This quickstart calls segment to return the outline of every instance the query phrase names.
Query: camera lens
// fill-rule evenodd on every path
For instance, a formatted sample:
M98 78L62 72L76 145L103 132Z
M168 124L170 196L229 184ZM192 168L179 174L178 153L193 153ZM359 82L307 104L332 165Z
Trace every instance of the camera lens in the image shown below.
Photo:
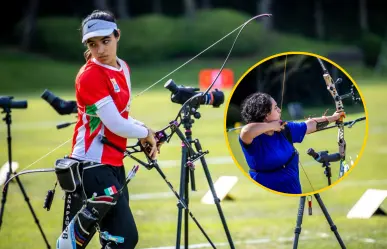
M218 107L222 104L224 103L224 94L223 92L218 90L219 89L214 89L216 90L211 93L213 96L213 104L212 102L213 107Z
M48 102L48 103L52 104L52 103L56 97L52 92L46 89L42 94L41 97L42 98Z
M164 87L171 91L174 94L176 94L178 91L179 90L177 85L176 85L172 79L169 79L164 85Z

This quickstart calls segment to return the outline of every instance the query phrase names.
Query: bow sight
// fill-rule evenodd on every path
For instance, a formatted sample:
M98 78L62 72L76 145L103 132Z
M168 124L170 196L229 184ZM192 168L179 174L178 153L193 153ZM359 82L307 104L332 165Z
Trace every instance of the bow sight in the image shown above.
M204 92L199 92L199 88L188 87L181 85L176 85L174 81L171 79L164 84L164 87L171 91L171 100L173 103L184 104L188 100L192 98L192 101L194 101L194 96L197 96L197 101L196 105L202 104L205 105L211 105L214 107L218 107L224 103L224 93L216 88L214 91L206 93Z
M343 100L349 98L351 98L354 103L360 103L361 101L361 99L357 90L354 84L351 84L350 88L350 92L342 95L338 95L337 98L333 98L335 99L335 101ZM337 88L342 82L342 78L337 78L337 79L334 83L335 88ZM333 89L329 89L327 90L331 90ZM356 91L354 90L356 89Z

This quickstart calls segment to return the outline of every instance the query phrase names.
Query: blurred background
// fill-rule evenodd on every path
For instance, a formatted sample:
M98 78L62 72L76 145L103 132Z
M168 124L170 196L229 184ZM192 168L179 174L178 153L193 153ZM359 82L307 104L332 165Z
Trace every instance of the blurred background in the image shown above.
M387 47L386 9L382 1L352 0L277 1L273 0L217 1L213 0L73 1L30 0L26 1L2 1L2 38L0 42L0 96L13 96L15 101L28 100L27 109L12 109L11 137L12 141L12 159L19 164L18 171L25 169L51 168L56 160L70 152L73 126L60 130L55 129L58 123L75 121L74 115L59 115L40 96L46 88L67 101L75 99L74 88L75 75L84 62L79 28L83 18L95 9L108 9L116 14L122 34L117 55L131 66L133 93L137 94L231 31L256 14L271 13L272 18L262 18L247 25L240 35L226 67L232 71L233 84L252 66L267 56L288 51L304 51L318 54L332 60L345 69L356 82L363 96L363 103L369 115L368 137L360 136L347 147L366 143L363 153L359 152L357 165L345 179L321 195L348 248L387 248L387 218L383 215L375 215L365 219L348 219L347 214L368 189L387 190L387 180L385 163L387 122L384 108L387 89L385 80ZM199 138L203 148L211 152L206 157L214 183L222 176L237 176L238 180L221 204L237 248L291 248L293 239L299 198L276 195L256 186L235 165L229 153L224 133L225 105L232 89L224 86L225 103L218 108L203 105L200 109L202 118L196 120L192 130L194 138ZM157 172L141 168L136 177L129 185L131 204L140 235L139 248L173 248L176 240L177 211L175 198ZM4 213L0 230L0 248L47 248L18 184L14 181L10 185L4 208ZM53 188L56 178L54 173L22 175L20 179L35 213L52 248L61 232L64 199L62 190L58 189L50 212L42 208L47 190ZM133 117L144 122L155 130L165 127L175 116L181 106L170 101L170 92L162 86L167 79L134 99L132 109ZM197 164L195 169L197 190L190 192L190 205L193 212L206 231L219 248L227 248L227 242L215 205L201 203L201 199L208 190L208 183L201 166ZM236 32L170 76L178 84L198 87L202 70L216 70L220 68L232 44ZM305 216L299 248L340 248L321 211L314 200L313 216ZM180 182L180 141L175 137L170 143L165 144L159 157L160 165L176 189ZM0 167L8 161L7 126L3 120L0 124ZM190 222L190 244L198 248L209 247L200 231ZM367 207L381 206L377 213L387 206L383 199L374 198ZM125 159L127 170L133 166L133 160ZM98 248L97 235L89 247ZM336 138L329 136L329 143L335 148ZM321 175L321 166L312 164L309 168L316 167ZM278 70L278 77L283 78L283 70ZM324 88L320 94L326 96L327 92ZM355 148L354 159L360 148ZM316 72L316 77L322 77L320 72ZM351 129L365 130L356 126Z

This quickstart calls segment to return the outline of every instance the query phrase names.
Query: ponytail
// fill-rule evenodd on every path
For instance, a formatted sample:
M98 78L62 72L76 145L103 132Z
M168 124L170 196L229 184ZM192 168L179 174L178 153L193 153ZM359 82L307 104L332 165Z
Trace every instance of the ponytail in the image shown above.
M86 62L90 59L91 59L92 56L90 51L88 48L84 53L84 57L86 61Z

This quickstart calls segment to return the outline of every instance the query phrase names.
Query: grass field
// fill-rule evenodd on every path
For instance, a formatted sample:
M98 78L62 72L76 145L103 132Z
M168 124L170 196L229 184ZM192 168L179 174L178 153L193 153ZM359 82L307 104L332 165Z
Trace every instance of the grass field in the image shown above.
M381 84L367 85L362 88L366 98L370 115L370 130L368 142L363 155L355 169L341 182L332 188L322 193L322 197L348 248L382 248L387 246L385 238L387 221L386 217L377 217L367 220L350 220L344 217L367 188L376 188L385 189L387 185L386 172L383 161L387 149L384 142L386 117L378 114L383 112L377 101L387 89ZM221 175L235 175L240 179L230 193L236 200L221 202L234 240L240 242L236 248L289 248L293 234L298 204L298 197L287 197L273 194L258 187L245 177L233 162L209 165L214 181ZM71 137L72 128L56 131L55 125L61 121L72 121L72 117L58 116L47 103L35 96L30 96L28 110L14 110L12 130L14 160L19 162L22 169ZM172 196L160 195L150 199L135 198L131 203L140 234L139 248L144 248L173 245L175 244L177 214L176 201ZM1 248L26 248L44 248L43 242L17 184L11 183L3 223L0 234ZM62 192L58 190L51 211L47 212L42 207L46 191L53 186L55 179L54 173L23 175L21 179L41 223L53 246L60 232L60 225L63 208ZM228 153L223 134L223 108L216 109L211 107L202 106L202 119L196 121L193 131L193 136L199 138L204 149L208 149L210 153L207 158L227 157ZM179 106L170 102L168 96L160 92L151 92L136 99L133 106L134 116L158 130L173 118ZM195 215L215 242L225 242L226 240L215 206L201 204L200 199L208 189L202 169L197 164L196 177L198 191L191 194L191 208ZM314 216L305 216L299 248L339 248L320 210L315 201ZM156 172L141 168L138 174L129 186L131 195L138 197L142 194L161 193L168 193L169 189ZM171 143L165 145L159 158L161 166L165 165L164 171L177 189L179 182L179 167L171 167L167 161L180 159L178 139L174 138ZM61 157L69 152L70 144L66 144L30 168L43 168L52 167L54 160ZM191 221L190 226L190 244L205 243L205 239ZM2 142L0 160L6 161L5 126L3 122L0 127ZM320 166L311 164L305 167L319 175L323 175ZM269 238L271 242L260 245L258 239ZM126 159L126 167L130 169L134 162ZM322 145L313 139L311 143L316 148ZM161 113L151 106L169 110ZM366 238L373 239L373 242L364 242ZM353 136L353 142L358 137ZM355 146L361 146L359 141Z
M222 208L237 248L247 249L254 248L266 248L270 249L291 248L299 200L299 197L291 197L274 194L253 184L233 162L230 157L223 132L224 104L219 109L206 106L201 107L202 118L196 121L192 130L194 138L199 138L204 149L210 152L207 158L213 181L224 175L238 177L238 182L230 193L234 201L222 201ZM368 188L387 189L387 180L385 164L387 129L387 123L383 103L387 88L386 82L357 77L355 79L364 95L369 113L369 131L367 143L359 162L349 175L332 188L324 191L321 195L345 243L348 248L387 248L387 217L376 216L366 220L347 219L346 214ZM21 170L72 137L72 127L57 131L55 124L64 121L74 121L74 116L60 116L39 97L44 88L57 89L56 94L66 99L73 99L73 94L64 90L71 89L73 73L77 66L51 61L41 63L31 64L37 58L31 58L30 64L24 65L31 70L19 75L8 59L0 60L0 65L6 69L0 76L2 89L7 93L15 93L16 100L27 99L29 105L27 110L12 110L12 136L13 160L19 162ZM176 200L165 183L155 170L149 171L141 167L136 177L129 185L132 208L138 228L140 237L138 248L174 247L176 236L177 213ZM17 184L13 182L10 186L2 225L0 231L0 248L37 249L46 248L30 212ZM52 247L60 234L63 209L63 193L58 187L51 211L47 212L42 207L47 190L52 188L55 181L55 175L50 173L24 175L20 178ZM133 116L155 129L160 129L174 118L180 106L169 101L169 93L159 88L136 98L133 102ZM194 214L214 242L219 244L218 248L227 248L225 235L215 205L200 204L200 199L209 189L201 166L197 163L196 174L197 192L190 192L190 206ZM311 249L340 248L315 200L313 214L309 216L305 213L299 248ZM169 144L165 144L159 157L160 165L174 186L178 189L180 174L179 162L180 158L180 143L176 136ZM354 156L359 153L364 137L365 123L361 123L350 129L346 129L347 153ZM311 135L305 145L315 148L325 148L336 152L336 128L324 133ZM161 65L148 68L138 68L137 82L147 82L140 86L145 86L175 67L173 65ZM314 187L318 189L326 183L321 166L312 162L305 154L301 160L313 181ZM69 153L71 143L66 143L30 168L52 168L55 160ZM219 66L218 61L196 63L189 69L183 70L173 77L180 83L190 85L189 76L196 77L198 68L205 66ZM0 162L7 161L6 129L5 122L0 122ZM205 238L190 220L190 244L206 243ZM252 65L252 61L245 60L242 62L234 61L232 65L240 75L243 66ZM130 169L134 164L133 160L125 159L126 169ZM98 248L98 241L95 237L89 248ZM55 74L45 75L45 70L55 70ZM30 79L34 87L22 82L26 79ZM303 186L307 187L302 171L301 174ZM335 177L337 170L337 166L333 165L332 170ZM62 87L67 80L70 86ZM305 151L305 147L300 147L299 151ZM21 62L13 57L16 64Z

